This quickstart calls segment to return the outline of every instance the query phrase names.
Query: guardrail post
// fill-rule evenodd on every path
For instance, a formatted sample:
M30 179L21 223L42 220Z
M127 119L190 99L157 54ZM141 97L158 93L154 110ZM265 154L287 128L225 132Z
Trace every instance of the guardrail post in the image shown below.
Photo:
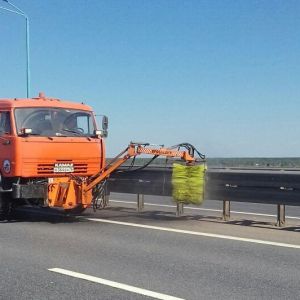
M176 217L179 217L183 215L184 211L184 207L183 203L179 202L177 202Z
M225 221L229 221L230 217L230 201L226 200L224 200L223 203L223 220Z
M277 222L276 226L281 227L285 225L285 205L278 204L277 207Z
M142 194L137 194L137 210L138 212L142 212L144 208L144 195Z
M108 206L109 204L109 197L110 195L109 194L105 194L104 197L104 207Z

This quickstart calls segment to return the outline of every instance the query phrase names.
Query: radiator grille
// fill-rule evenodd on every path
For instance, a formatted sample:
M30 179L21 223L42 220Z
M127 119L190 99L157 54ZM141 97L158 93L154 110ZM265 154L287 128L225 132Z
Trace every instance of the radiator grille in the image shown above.
M54 167L55 163L44 163L42 164L38 164L37 167L37 173L40 175L46 175L57 174L59 173L54 173ZM88 164L84 163L73 163L74 168L74 172L71 173L73 174L86 174L88 170ZM70 162L65 162L68 163L72 163Z

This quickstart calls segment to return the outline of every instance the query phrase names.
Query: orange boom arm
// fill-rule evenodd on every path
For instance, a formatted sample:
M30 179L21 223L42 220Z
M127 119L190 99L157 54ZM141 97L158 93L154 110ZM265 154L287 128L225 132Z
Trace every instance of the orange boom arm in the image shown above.
M130 143L127 149L115 158L111 164L103 168L97 175L93 176L91 181L89 183L84 189L86 192L90 190L107 177L120 166L132 157L134 157L141 154L145 154L159 156L174 157L178 157L190 163L196 160L186 151L179 151L161 147L162 148L149 148L147 144L143 144Z
M109 177L111 173L128 160L133 157L143 154L158 156L173 157L178 157L191 164L195 161L193 154L188 151L180 151L162 147L158 148L154 148L150 144L130 143L128 147L115 158L110 163L104 167L95 175L88 178L83 178L75 176L71 176L68 178L55 178L53 182L48 185L48 200L50 206L61 206L67 209L72 209L79 206L86 208L93 202L93 195L92 190L100 183Z
M188 162L192 162L196 160L186 151L180 151L172 150L165 148L154 149L148 148L142 146L138 146L136 150L136 153L139 154L145 154L161 156L172 157L179 157L184 160Z

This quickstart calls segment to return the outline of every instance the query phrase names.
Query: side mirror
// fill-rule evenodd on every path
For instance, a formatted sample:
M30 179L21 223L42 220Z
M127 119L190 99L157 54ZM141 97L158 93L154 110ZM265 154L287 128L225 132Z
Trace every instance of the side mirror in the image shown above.
M95 137L99 137L106 138L108 135L108 117L104 115L95 114L95 117L102 117L102 129L100 130L96 130L94 131L94 135Z
M102 129L105 131L107 131L108 127L108 117L104 115L102 119Z
M105 139L108 135L108 117L104 115L102 119L102 130L101 137L105 137Z

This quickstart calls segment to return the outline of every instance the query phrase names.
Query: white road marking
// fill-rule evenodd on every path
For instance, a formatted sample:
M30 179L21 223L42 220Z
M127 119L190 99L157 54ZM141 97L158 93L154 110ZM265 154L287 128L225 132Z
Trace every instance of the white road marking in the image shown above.
M250 215L259 216L273 217L277 217L278 216L274 214L254 213L250 212L234 211L231 210L231 213L240 214ZM185 209L190 210L208 211L217 212L222 212L222 210L216 209L202 208L185 206ZM166 207L171 208L176 208L176 206L174 205L159 204L151 203L144 203L145 205L150 206ZM109 199L111 200L108 201L118 203L132 204L136 204L137 203L133 201L113 200ZM288 216L286 216L286 219L293 219L300 220L300 217Z
M146 225L134 223L117 221L97 218L84 218L90 221L106 223L127 226L141 228L155 230L170 232L175 233L187 234L191 235L208 237L215 238L231 240L258 244L268 245L280 247L289 248L300 249L300 245L283 243L255 239L238 237L218 234L209 233L193 231L177 229L157 226Z
M85 274L71 271L65 269L57 268L52 268L47 270L54 272L65 275L81 279L104 285L123 290L157 299L166 300L184 300L183 298L179 298L164 294L155 292L148 290L117 282Z

